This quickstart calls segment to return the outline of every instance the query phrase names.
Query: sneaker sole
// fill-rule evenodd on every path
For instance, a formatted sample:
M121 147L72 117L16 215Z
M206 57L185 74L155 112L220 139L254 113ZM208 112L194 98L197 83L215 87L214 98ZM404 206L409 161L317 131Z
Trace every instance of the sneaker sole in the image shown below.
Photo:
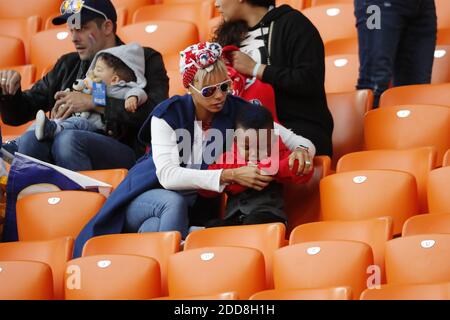
M41 110L37 112L35 123L35 135L38 141L40 141L44 139L44 130L46 117L44 112Z

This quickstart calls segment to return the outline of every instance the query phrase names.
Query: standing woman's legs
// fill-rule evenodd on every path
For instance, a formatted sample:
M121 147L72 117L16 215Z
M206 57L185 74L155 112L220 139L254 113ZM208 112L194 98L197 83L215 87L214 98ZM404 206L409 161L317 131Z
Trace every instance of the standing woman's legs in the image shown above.
M137 197L126 209L126 217L125 232L136 232L140 233L147 232L172 231L179 231L184 239L187 235L188 231L188 215L189 201L183 195L173 191L162 189L154 189L146 192Z

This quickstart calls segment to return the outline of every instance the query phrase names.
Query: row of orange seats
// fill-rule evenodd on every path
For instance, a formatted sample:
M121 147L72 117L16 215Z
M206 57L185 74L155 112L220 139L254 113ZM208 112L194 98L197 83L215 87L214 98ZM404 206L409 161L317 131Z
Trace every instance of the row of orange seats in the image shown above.
M373 288L388 288L396 285L450 283L450 267L448 257L450 253L450 215L425 215L434 218L436 233L414 234L416 229L405 237L392 240L391 219L384 218L353 222L322 222L300 226L291 233L289 245L285 246L283 224L274 224L215 228L195 231L189 235L184 244L184 251L180 252L180 236L178 232L112 235L93 238L85 246L82 258L70 260L73 241L70 237L46 241L6 243L0 244L0 298L5 299L144 299L165 297L180 299L231 292L235 293L239 299L247 299L255 293L266 290L295 290L346 287L346 298L359 299L361 293L370 296ZM35 263L22 265L16 260L35 261ZM415 224L416 228L426 229L421 221Z

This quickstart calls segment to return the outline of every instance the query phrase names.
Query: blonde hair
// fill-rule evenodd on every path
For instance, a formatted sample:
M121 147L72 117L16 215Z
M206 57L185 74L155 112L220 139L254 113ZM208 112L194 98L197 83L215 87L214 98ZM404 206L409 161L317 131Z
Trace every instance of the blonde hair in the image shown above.
M198 69L192 82L193 84L197 84L201 87L203 87L204 83L205 83L209 82L211 78L215 75L220 74L224 74L224 76L227 76L227 69L225 64L223 60L220 58L214 64L209 67L205 69ZM211 71L206 71L211 67L213 67Z

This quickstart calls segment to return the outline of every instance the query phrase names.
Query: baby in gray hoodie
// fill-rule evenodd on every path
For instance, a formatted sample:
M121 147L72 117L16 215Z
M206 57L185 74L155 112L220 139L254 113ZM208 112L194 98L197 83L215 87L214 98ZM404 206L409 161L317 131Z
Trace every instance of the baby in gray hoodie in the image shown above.
M144 89L146 85L145 72L145 60L143 47L136 43L129 44L111 48L98 52L92 62L85 79L78 80L73 84L73 89L91 95L98 85L103 89L104 98L109 97L125 100L125 109L129 112L135 112L137 108L146 102L148 97ZM39 110L36 116L35 129L36 138L40 141L46 139L52 139L63 130L80 130L100 132L105 130L105 125L103 117L100 113L92 112L77 113L64 120L58 119L49 120L43 111ZM95 95L93 95L94 103L98 104L102 100L107 101Z

